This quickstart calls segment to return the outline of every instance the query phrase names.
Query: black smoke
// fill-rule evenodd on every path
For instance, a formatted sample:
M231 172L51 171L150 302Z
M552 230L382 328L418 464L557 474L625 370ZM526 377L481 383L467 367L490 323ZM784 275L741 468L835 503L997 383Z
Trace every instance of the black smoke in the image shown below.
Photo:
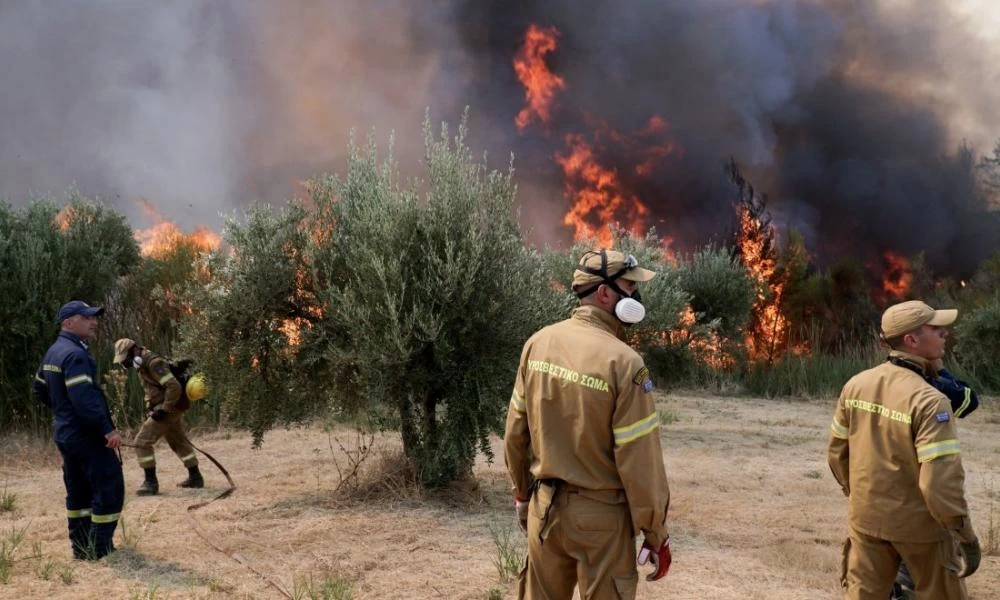
M653 210L653 223L687 249L726 232L731 215L732 190L723 172L727 156L733 156L757 189L767 194L776 225L802 232L819 263L844 255L876 260L887 248L909 256L924 252L932 269L964 277L985 257L1000 248L1000 220L975 184L975 151L962 144L966 137L987 148L1000 131L991 100L998 96L996 48L975 36L974 18L949 5L934 3L748 1L594 2L583 11L577 2L551 1L521 4L518 14L510 14L508 3L468 2L460 12L468 49L479 61L479 98L473 104L496 106L495 113L512 114L520 107L519 84L504 67L530 22L558 28L559 46L549 65L567 81L550 129L536 128L512 139L529 165L545 165L545 156L561 151L563 133L586 131L588 115L597 116L622 132L635 131L654 113L670 122L670 135L685 151L664 160L650 177L636 177L628 168L635 163L621 146L607 144L603 158Z
M756 189L766 193L776 225L801 231L819 263L844 254L872 258L889 248L907 256L924 251L931 268L960 278L998 247L1000 224L974 181L977 158L999 135L1000 49L970 0L951 2L831 0L625 0L500 2L491 0L287 0L227 0L211 3L66 0L0 4L0 196L20 204L33 193L59 196L70 184L118 205L143 227L135 199L147 197L181 225L220 224L218 215L257 201L280 202L294 192L294 180L341 169L350 130L360 139L374 126L381 142L396 130L395 155L410 170L421 157L420 122L428 106L433 119L455 120L465 105L471 105L474 141L499 168L514 151L524 213L537 241L567 243L570 233L559 222L568 205L554 155L565 151L565 134L593 132L601 122L620 132L639 132L657 114L670 125L663 137L681 147L642 177L633 172L642 150L609 142L596 148L651 210L650 222L684 250L725 234L731 225L733 192L724 166L732 156ZM561 34L549 66L566 80L550 125L517 132L513 119L525 102L511 62L531 23L557 27Z

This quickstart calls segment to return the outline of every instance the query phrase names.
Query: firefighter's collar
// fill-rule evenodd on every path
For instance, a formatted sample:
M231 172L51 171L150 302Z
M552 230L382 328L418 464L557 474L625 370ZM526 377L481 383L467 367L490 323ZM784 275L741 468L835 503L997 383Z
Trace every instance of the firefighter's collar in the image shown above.
M89 350L89 345L76 335L68 331L61 330L59 335L80 346L85 350Z
M889 360L901 361L912 365L923 372L925 374L930 375L930 361L922 357L902 351L896 350L891 350L889 356Z
M582 305L573 310L571 317L581 320L606 330L620 339L623 338L624 331L624 327L616 317L610 313L592 305Z

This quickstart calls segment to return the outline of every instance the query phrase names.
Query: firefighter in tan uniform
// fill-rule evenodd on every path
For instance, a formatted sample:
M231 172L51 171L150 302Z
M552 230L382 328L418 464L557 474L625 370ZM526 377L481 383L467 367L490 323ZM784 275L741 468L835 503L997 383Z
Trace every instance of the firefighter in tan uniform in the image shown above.
M901 560L907 563L918 600L955 600L967 598L963 578L977 570L981 556L979 543L971 524L964 494L964 474L951 401L923 378L932 363L944 356L947 327L957 318L957 310L935 310L918 300L894 305L884 312L881 325L883 338L893 349L887 361L852 378L843 388L832 424L828 455L831 470L849 500L849 537L845 545L842 579L847 599L884 600L888 597Z
M504 442L506 463L512 481L518 518L529 539L526 565L519 576L519 598L560 600L571 598L577 585L582 599L635 598L637 579L635 536L642 531L644 539L639 565L651 558L655 569L646 579L656 580L666 575L671 559L666 520L669 495L650 378L640 356L622 341L626 324L640 321L644 315L636 283L650 280L656 273L638 267L634 258L613 250L585 253L574 274L573 289L581 301L570 318L537 331L524 346L509 407Z
M186 488L204 488L204 481L199 469L195 450L184 433L183 416L189 406L180 383L171 372L166 359L140 346L133 340L125 338L116 340L114 362L125 368L134 367L144 388L147 416L134 441L138 463L144 471L144 482L136 491L139 496L156 495L159 490L153 446L162 437L166 439L170 447L189 471L188 478L177 485Z

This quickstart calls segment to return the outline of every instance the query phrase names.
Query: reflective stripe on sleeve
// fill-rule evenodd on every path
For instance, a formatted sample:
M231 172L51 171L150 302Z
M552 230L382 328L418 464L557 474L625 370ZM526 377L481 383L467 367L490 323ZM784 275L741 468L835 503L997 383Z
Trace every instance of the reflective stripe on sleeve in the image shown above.
M848 428L840 424L835 420L831 424L831 430L834 437L841 439L848 439L849 435Z
M169 380L174 378L173 374L169 373L168 373L162 377L157 382L161 385L165 384Z
M971 398L972 390L967 385L964 389L964 400L963 402L954 413L956 417L961 417L964 412L969 406L971 403Z
M80 375L70 378L65 381L65 384L67 388L83 383L93 383L92 379L89 375Z
M654 411L652 414L633 424L613 429L616 445L622 446L646 435L655 430L659 424L658 414Z
M118 521L121 513L115 513L113 514L102 515L92 514L91 519L92 523L101 524L110 523Z
M44 378L43 379L40 375L36 374L35 379L37 381L44 385L48 385L47 384Z
M923 463L948 455L960 454L960 449L958 439L949 439L916 447L918 462Z
M55 365L45 364L44 364L42 368L43 371L59 373L63 372L62 371L60 367Z
M73 510L67 509L67 517L71 519L76 518L80 518L87 517L91 516L92 511L88 508Z
M526 406L524 400L519 397L515 390L511 397L511 405L516 411L521 412L526 412Z

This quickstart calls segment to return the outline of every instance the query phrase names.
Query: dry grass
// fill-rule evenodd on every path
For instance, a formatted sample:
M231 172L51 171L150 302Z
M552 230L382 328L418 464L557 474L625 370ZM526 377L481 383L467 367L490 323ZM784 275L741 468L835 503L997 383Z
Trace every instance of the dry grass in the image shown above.
M514 540L519 541L503 465L480 462L475 466L476 481L431 494L420 490L400 458L399 442L392 436L376 436L355 481L336 492L358 437L352 429L334 429L332 440L320 427L272 432L260 450L251 450L249 437L236 432L202 432L194 440L224 463L240 486L233 496L194 513L216 543L238 552L291 593L304 597L496 599L513 597L513 583L500 581L498 533L512 526ZM669 396L661 401L661 431L673 496L670 519L675 559L671 574L659 583L640 582L639 599L838 599L837 574L839 547L846 528L846 504L825 465L825 446L832 403ZM0 597L72 599L147 598L167 599L282 598L280 594L233 559L208 547L187 525L185 508L220 491L225 481L206 460L202 466L209 489L184 491L172 485L185 471L164 445L158 447L162 495L150 499L133 496L142 474L131 454L126 454L126 540L118 533L119 553L97 563L72 562L67 541L58 455L50 443L14 438L0 440L0 479L17 498L17 510L0 513L0 531L27 531L12 564L8 584L0 584ZM982 537L988 535L990 511L998 507L991 476L1000 468L1000 443L988 422L997 412L989 407L960 423L973 517ZM990 555L968 585L973 599L1000 598L999 559Z

